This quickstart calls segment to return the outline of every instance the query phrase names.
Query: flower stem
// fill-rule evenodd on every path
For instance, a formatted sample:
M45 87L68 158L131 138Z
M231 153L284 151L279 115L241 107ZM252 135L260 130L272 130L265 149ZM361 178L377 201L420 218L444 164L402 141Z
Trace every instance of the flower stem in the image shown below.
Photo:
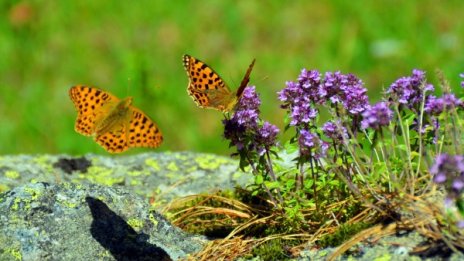
M262 184L266 191L270 199L276 207L277 205L278 207L278 202L276 200L273 196L269 189L265 184L263 181L263 184ZM253 174L255 174L259 173L255 166L254 166L253 162L250 158L247 152L246 154L245 152L247 160L251 167L253 172Z
M266 147L266 153L267 161L269 169L269 173L271 177L271 178L275 183L277 180L275 174L273 170L273 166L271 158L269 154L269 151ZM277 188L277 194L281 205L282 207L284 202L281 193L280 188Z

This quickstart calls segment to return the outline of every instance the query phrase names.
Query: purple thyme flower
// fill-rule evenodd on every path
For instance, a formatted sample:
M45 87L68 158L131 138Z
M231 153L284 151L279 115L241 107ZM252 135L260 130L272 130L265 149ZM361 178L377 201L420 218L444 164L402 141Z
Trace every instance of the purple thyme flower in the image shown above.
M264 122L260 127L259 108L261 102L255 90L255 87L246 87L235 112L231 118L223 120L224 128L224 137L229 140L231 145L236 146L239 151L246 149L250 151L256 151L261 157L267 149L276 144L276 140L279 129L268 122Z
M445 154L442 154L437 157L434 165L431 167L430 172L434 177L434 182L438 184L445 184L448 194L448 198L455 198L459 196L464 190L464 157L461 155L457 155L453 156Z
M264 154L265 150L272 146L276 144L277 133L278 134L279 133L279 129L274 125L266 121L263 124L258 130L254 142L258 152L261 157Z
M363 82L354 75L350 74L344 75L338 71L334 73L330 72L326 73L321 93L325 100L330 100L334 104L342 104L345 109L352 115L356 115L361 113L365 110L368 105L368 98L366 94L367 90L363 87Z
M401 104L407 105L409 108L413 108L416 105L422 103L422 96L425 92L434 90L433 85L426 83L425 72L415 69L414 69L411 76L402 77L394 82L387 91L387 93L392 95L394 99L398 101Z
M259 115L259 107L261 103L261 102L257 93L256 94L255 86L250 86L246 87L239 102L239 108L242 109L247 109L256 111Z
M444 107L443 100L442 98L438 98L432 95L430 95L427 99L426 103L424 107L424 110L428 113L432 115L437 115L441 114L442 111L443 113Z
M346 81L342 87L345 94L345 99L343 100L343 104L350 114L355 115L360 114L365 111L369 104L368 100L368 96L366 95L367 89L363 85L362 81L352 74L348 74L346 77Z
M238 123L236 119L225 119L223 120L224 128L224 138L230 140L230 143L232 146L236 146L239 151L243 149L244 147L243 141L245 140L246 136L246 128L245 126Z
M324 100L322 99L323 95L321 95L322 88L321 83L321 76L320 72L316 70L312 70L308 71L304 68L298 78L298 82L301 87L305 92L311 102L318 104L323 104Z
M243 109L245 110L237 110L235 114L234 114L232 118L236 120L238 123L238 124L249 127L255 127L257 124L258 118L258 114L256 111L248 109Z
M317 159L326 155L326 152L329 146L329 144L320 140L318 136L305 129L300 130L300 135L298 139L298 142L301 156L312 156Z
M346 128L342 125L340 120L337 120L337 123L332 122L334 121L329 121L324 124L322 128L323 133L328 137L332 139L333 141L338 143L342 143L344 138L348 138L348 134Z
M298 106L294 106L292 109L291 114L292 120L290 124L291 125L295 126L296 125L307 124L313 119L317 116L318 111L314 108L311 105L308 101L304 101Z
M285 88L282 91L278 92L279 98L283 103L281 107L289 110L292 119L290 125L294 126L303 125L307 125L310 121L316 117L318 112L313 105L319 99L318 92L320 84L320 74L316 71L308 71L303 69L299 77L297 82L288 81Z
M314 147L315 145L315 139L317 139L317 136L309 131L305 129L302 129L300 133L300 136L298 140L300 148L306 148L310 149Z
M259 115L259 107L261 102L255 90L254 86L246 87L241 98L234 114L231 120L235 120L239 124L249 128L257 127Z
M461 107L463 106L463 102L459 99L455 97L455 95L451 93L447 93L442 96L443 102L446 109L452 109L457 107Z
M454 94L451 94L447 93L449 94L444 94L442 97L438 98L432 95L428 96L426 103L424 107L424 110L430 114L433 115L437 116L442 113L445 109L449 110L457 107L460 106L462 107L463 105L462 101L456 98Z
M286 87L282 91L278 92L279 100L283 102L281 107L290 111L291 120L290 125L295 126L306 126L318 115L318 111L314 106L324 104L329 101L333 104L340 104L352 115L357 115L364 111L368 103L368 98L365 89L361 80L351 74L345 75L338 72L326 72L324 81L321 81L321 74L315 70L309 70L303 69L298 78L298 82L294 82L290 81L286 83Z
M383 126L387 126L390 122L393 116L393 113L389 108L386 102L379 102L368 109L362 114L363 118L361 125L362 128L365 129L369 127L377 130L381 127Z

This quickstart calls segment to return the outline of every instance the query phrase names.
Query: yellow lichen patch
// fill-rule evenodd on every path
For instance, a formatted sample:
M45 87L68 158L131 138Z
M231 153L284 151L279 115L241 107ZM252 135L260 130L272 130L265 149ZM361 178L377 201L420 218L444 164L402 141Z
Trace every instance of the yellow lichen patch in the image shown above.
M159 226L158 225L158 220L154 217L153 213L150 213L149 215L149 219L152 223L154 226L155 227Z
M11 207L11 210L15 211L19 210L21 205L23 205L25 206L21 208L24 210L29 210L30 208L30 204L32 200L31 199L27 199L15 198Z
M21 199L20 198L16 198L13 200L13 204L11 206L11 210L16 211L19 209L19 206L21 202Z
M11 188L8 186L4 184L0 184L0 193L2 193L10 190Z
M175 162L172 162L168 164L166 168L171 171L175 172L179 170L179 169Z
M99 195L95 198L103 202L107 202L107 198L102 195Z
M112 259L114 258L110 251L109 251L105 249L103 250L105 251L102 251L98 252L98 260L103 260Z
M190 173L195 171L198 170L198 166L192 166L185 170L187 173Z
M186 155L180 154L176 154L175 153L174 158L184 161L188 160L188 157Z
M28 187L26 187L25 186L24 191L30 194L31 196L31 200L35 200L34 201L38 199L40 194L41 194L41 191L40 190Z
M203 169L212 170L214 170L218 168L222 165L228 162L225 158L219 158L215 156L211 155L201 155L203 156L196 157L195 160L199 167Z
M59 195L61 194L57 195L57 202L58 202L63 205L67 207L68 208L75 208L79 205L78 204L73 198L69 198L63 195Z
M20 177L20 173L16 171L10 170L9 170L4 173L5 177L12 179L18 179Z
M145 164L153 168L153 170L158 171L160 171L160 167L157 161L153 159L149 158L151 159L146 159L145 162Z
M22 260L22 256L20 250L15 248L8 248L10 249L5 249L5 252L11 255L14 259L15 260Z
M79 174L80 179L86 179L94 183L110 186L124 182L124 177L112 177L113 171L114 170L96 166L89 167L86 174Z
M40 166L46 171L52 173L53 173L54 169L52 165L49 162L49 157L45 156L41 156L34 158L34 160L33 161Z
M129 171L127 172L128 176L130 176L135 177L145 175L143 176L148 176L151 174L147 171Z
M144 224L143 221L140 220L135 218L132 218L128 220L127 223L128 224L137 232L138 232L142 229Z
M61 183L63 187L67 189L68 190L79 190L83 189L83 188L82 184L78 183L62 182L64 183Z

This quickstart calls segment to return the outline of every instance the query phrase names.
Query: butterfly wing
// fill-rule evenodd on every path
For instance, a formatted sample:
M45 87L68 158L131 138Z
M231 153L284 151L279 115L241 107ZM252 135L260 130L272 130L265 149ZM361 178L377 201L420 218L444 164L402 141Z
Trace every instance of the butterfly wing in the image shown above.
M239 101L244 91L248 84L250 79L250 75L253 68L254 66L255 60L255 58L249 66L236 92L234 97L232 97L225 107L224 110L225 111L233 111L236 105Z
M156 148L162 143L163 139L161 132L155 123L146 115L141 110L129 105L128 114L114 122L109 130L95 137L96 142L102 146L106 150L111 153L121 153L132 147L147 147Z
M148 147L155 148L159 146L163 141L163 137L161 132L156 124L145 114L140 110L133 106L130 106L130 110L132 114L127 126L128 128L128 135L127 133L129 147Z
M95 141L100 145L106 150L111 153L118 153L126 151L129 148L127 142L126 128L123 124L119 124L113 126L112 130L106 132L99 135L95 137Z
M119 102L118 98L105 91L92 87L82 85L78 85L70 88L69 95L75 106L78 113L75 125L75 129L77 132L87 136L94 134L96 122L98 122L104 116L105 112L111 105Z
M187 90L188 93L199 107L210 108L220 110L222 111L230 101L231 97L233 96L230 90L220 76L211 68L200 60L188 55L183 55L183 64L189 78L189 82Z
M250 79L250 75L255 63L255 59L254 58L252 62L249 66L242 80L238 89L237 88L236 96L239 100L242 95L244 90L248 84Z

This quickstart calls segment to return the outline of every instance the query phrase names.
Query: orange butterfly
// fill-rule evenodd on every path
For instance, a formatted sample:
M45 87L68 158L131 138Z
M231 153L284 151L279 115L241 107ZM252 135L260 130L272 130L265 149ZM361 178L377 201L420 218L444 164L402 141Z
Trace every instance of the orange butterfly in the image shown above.
M231 91L220 76L211 68L200 60L188 55L183 55L183 64L189 78L189 82L187 90L188 93L199 107L215 109L224 112L228 112L234 109L250 79L250 75L254 65L255 58L249 66L243 79L242 80L240 85L235 93L231 92Z
M75 106L78 114L75 126L76 131L86 136L93 136L96 142L109 152L114 153L120 153L132 147L157 147L163 142L163 137L157 125L145 114L140 110L132 105L132 97L128 97L121 100L108 92L89 86L78 85L72 87L69 91L69 95Z

